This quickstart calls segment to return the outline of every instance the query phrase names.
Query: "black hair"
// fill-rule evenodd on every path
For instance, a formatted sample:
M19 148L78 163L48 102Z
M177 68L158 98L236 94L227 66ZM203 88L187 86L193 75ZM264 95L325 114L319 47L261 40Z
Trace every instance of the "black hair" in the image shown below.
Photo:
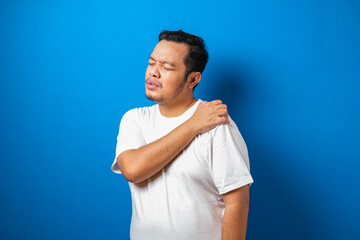
M206 49L204 40L199 37L185 32L181 30L175 31L171 31L163 30L159 35L159 41L164 40L180 43L186 43L189 47L189 51L188 55L184 58L184 63L186 67L185 80L191 72L198 72L202 73L208 61L208 53Z

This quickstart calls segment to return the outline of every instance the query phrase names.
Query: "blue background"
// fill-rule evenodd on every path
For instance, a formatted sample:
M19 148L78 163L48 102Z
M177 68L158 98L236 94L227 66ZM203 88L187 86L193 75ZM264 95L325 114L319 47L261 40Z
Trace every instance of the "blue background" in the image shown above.
M17 1L0 2L0 39L1 173L0 177L1 205L0 233L2 239L128 239L131 214L131 199L126 179L109 171L115 152L116 137L121 116L131 108L153 104L144 97L144 77L148 57L157 42L157 36L162 29L182 30L201 36L206 40L211 59L194 94L204 100L222 99L229 107L230 114L236 122L248 145L252 172L255 182L252 186L247 239L360 239L359 226L360 206L359 176L360 160L360 96L360 2L348 0L321 0L196 1L104 1L86 0L59 1L47 0Z

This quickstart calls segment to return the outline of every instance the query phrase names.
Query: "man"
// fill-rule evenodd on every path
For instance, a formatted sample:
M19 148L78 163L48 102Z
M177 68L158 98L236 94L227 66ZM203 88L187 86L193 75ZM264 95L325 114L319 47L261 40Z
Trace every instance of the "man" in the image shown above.
M201 79L201 75L209 58L202 38L180 31L163 31L159 36L159 41L150 56L145 79L146 96L158 104L150 107L132 109L125 114L121 121L117 140L116 155L112 170L123 175L129 182L132 199L132 217L130 235L131 239L161 240L166 239L193 240L245 239L247 222L249 199L249 186L253 181L249 171L248 153L243 139L235 124L228 115L226 106L220 101L204 102L194 98L193 91Z

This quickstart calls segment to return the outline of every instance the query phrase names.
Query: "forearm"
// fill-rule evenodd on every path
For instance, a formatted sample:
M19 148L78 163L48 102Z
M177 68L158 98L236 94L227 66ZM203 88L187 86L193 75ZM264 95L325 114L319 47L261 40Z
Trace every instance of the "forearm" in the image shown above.
M154 142L143 146L137 149L128 150L120 154L117 160L120 169L125 177L132 182L141 182L147 179L157 173L176 157L193 139L198 133L195 127L193 127L192 122L188 120L168 134Z

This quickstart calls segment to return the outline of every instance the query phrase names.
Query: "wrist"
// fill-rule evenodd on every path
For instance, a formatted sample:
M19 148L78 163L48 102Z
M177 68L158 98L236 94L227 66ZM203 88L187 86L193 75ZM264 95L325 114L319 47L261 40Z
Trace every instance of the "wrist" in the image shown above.
M193 118L192 116L190 119L188 119L185 123L184 121L184 126L189 132L192 136L193 137L194 137L200 133L199 129L196 127L196 123Z

